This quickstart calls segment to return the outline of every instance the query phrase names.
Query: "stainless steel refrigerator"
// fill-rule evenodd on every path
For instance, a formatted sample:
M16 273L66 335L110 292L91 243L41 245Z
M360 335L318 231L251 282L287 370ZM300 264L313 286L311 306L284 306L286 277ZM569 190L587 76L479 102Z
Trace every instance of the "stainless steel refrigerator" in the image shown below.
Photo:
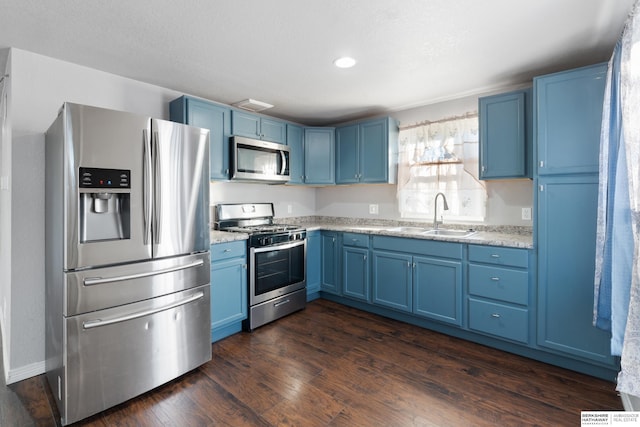
M171 380L211 359L210 321L209 188L209 131L203 129L128 113L69 103L65 103L46 134L46 172L46 372L64 426L127 400Z

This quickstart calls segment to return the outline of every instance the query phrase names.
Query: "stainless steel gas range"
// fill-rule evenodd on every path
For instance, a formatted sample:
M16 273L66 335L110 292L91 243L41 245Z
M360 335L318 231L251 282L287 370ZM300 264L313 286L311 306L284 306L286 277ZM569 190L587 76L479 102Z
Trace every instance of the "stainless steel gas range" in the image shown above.
M215 228L222 231L249 233L248 244L248 318L243 323L243 329L249 331L289 314L302 309L306 306L306 230L298 226L273 224L274 210L272 203L220 204L215 207Z

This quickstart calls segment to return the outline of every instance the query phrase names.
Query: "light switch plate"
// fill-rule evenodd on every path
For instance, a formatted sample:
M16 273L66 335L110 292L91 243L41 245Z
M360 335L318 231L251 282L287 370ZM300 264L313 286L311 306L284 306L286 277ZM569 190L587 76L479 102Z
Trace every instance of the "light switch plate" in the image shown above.
M379 205L377 204L370 204L369 207L369 214L376 215L380 214L379 213Z

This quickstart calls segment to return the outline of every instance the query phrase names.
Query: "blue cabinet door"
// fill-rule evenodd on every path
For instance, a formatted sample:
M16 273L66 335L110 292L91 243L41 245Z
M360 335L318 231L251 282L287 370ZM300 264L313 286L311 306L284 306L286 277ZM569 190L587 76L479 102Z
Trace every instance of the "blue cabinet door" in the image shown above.
M359 166L359 128L358 124L336 128L336 184L349 184L359 182L359 175L360 171Z
M282 121L265 117L242 111L232 110L232 134L246 137L284 144L286 143L286 123Z
M305 128L305 183L310 184L335 184L335 163L334 128Z
M529 149L531 145L531 119L527 120L531 110L528 106L531 101L531 90L522 90L488 97L480 98L479 103L480 151L480 179L522 178L531 176L531 153Z
M339 245L337 233L331 232L321 232L321 269L321 290L327 292L335 294L340 294L339 277L339 254L338 249Z
M321 280L321 235L320 231L309 231L307 234L307 277L306 281L307 291L307 299L315 297L320 290Z
M342 294L346 296L368 302L370 298L369 262L368 249L343 246L343 250L342 266L343 276L342 283L343 287Z
M396 309L401 311L410 312L412 309L412 258L410 255L384 251L372 251L372 268L373 272L372 289L372 302L379 305Z
M300 184L304 183L304 129L300 126L289 124L287 126L287 144L290 149L290 184Z
M234 110L232 112L232 134L234 135L257 139L260 139L261 126L260 123L260 117L251 113Z
M462 261L453 261L427 257L414 257L414 271L413 276L414 300L413 313L418 315L458 326L462 326Z
M393 165L396 159L389 159L390 152L396 152L398 130L396 122L388 117L340 127L336 129L336 184L368 183L382 183L395 182L395 176L391 177L389 173L394 173Z
M546 175L562 173L598 173L599 143L603 101L607 67L607 63L596 65L535 78L534 85L536 108L536 130L538 165L538 175Z
M170 103L170 120L177 122L187 124L198 127L205 128L210 130L210 178L225 180L229 178L229 164L230 160L229 147L229 138L231 134L231 111L229 108L201 100L184 96L175 100Z
M211 270L211 309L212 329L220 328L234 322L243 321L247 315L247 273L244 260L238 258L213 263Z
M267 141L283 144L287 143L286 123L278 120L262 117L260 121L261 139Z
M390 119L386 118L367 122L360 124L360 161L359 182L366 183L383 183L388 181L389 167L389 150L390 138L389 127Z
M612 365L614 360L610 355L610 334L592 326L594 285L596 226L596 214L598 194L598 175L592 174L546 178L540 178L538 192L538 253L539 257L538 284L538 345L572 355Z

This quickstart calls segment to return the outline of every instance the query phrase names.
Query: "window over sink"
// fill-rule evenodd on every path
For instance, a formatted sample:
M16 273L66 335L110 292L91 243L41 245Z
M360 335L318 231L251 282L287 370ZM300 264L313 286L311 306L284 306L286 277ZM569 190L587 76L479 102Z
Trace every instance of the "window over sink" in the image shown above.
M479 180L479 147L478 118L477 113L470 113L466 115L432 122L424 122L400 128L399 141L397 198L401 217L409 219L434 219L434 200L437 193L444 193L448 202L449 210L442 212L445 221L450 220L457 222L480 222L484 220L486 213L487 193L484 182Z

